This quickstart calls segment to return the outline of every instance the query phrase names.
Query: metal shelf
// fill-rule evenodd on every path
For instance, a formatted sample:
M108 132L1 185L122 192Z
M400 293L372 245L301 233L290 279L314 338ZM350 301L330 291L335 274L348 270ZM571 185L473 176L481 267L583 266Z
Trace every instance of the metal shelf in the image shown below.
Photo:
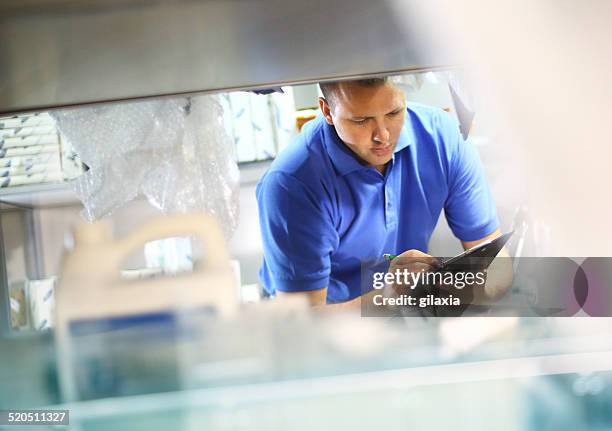
M18 208L23 208L30 209L80 205L81 203L76 194L70 187L70 182L65 182L61 183L54 183L31 185L21 186L10 188L0 190L0 211L11 210Z
M84 104L203 92L274 87L283 84L314 83L322 80L397 73L402 71L433 70L457 63L457 56L445 44L435 28L422 29L419 1L411 0L402 1L402 10L412 11L398 20L398 10L394 2L373 2L369 0L353 0L349 9L344 0L313 0L306 2L289 2L282 0L240 1L210 1L200 0L167 2L132 0L116 0L103 2L52 0L8 1L0 2L0 25L3 31L0 48L4 56L0 76L0 113L35 111Z

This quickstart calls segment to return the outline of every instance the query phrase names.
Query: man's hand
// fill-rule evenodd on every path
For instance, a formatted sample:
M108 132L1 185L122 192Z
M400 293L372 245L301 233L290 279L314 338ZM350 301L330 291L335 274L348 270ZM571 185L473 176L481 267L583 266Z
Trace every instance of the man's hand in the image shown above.
M414 280L415 278L410 276L410 273L429 272L439 267L438 260L434 257L417 250L413 249L404 252L396 257L392 260L388 270L389 273L397 274L399 272L402 276L404 278L403 274L406 274L408 280ZM406 285L402 284L394 287L395 289L403 287L413 287L410 285Z
M420 281L425 273L429 272L435 269L439 266L437 259L418 250L413 249L404 252L392 259L384 279L387 282L381 290L374 290L362 296L362 313L365 315L377 316L387 313L397 313L399 309L413 306L417 304L415 303L400 305L394 300L410 297L416 299L422 294L421 290L423 285ZM375 300L382 295L382 299Z
M438 289L438 294L446 294L451 293L461 297L462 304L480 304L493 302L504 294L512 283L511 259L496 259L489 269L486 285L467 286L462 289ZM410 274L433 271L439 267L439 261L434 257L415 249L404 252L393 259L387 272L394 273L398 271L403 275L406 270L408 280L415 280ZM288 295L304 295L312 306L322 309L333 310L343 308L358 310L360 305L364 302L366 307L373 307L372 298L382 292L374 290L362 296L343 303L333 304L326 304L327 287L315 291L292 293L277 292L277 297L282 298ZM421 293L418 286L414 289L409 289L412 287L409 283L400 285L386 285L383 293L386 297L397 296L401 293L417 296ZM500 234L499 230L496 231L479 240L470 242L463 242L464 248L469 248ZM509 255L503 248L498 256L504 257Z
M394 283L390 285L385 285L385 297L398 297L402 295L408 295L416 299L423 294L423 290L426 285L421 281L425 273L433 271L439 267L439 263L437 259L432 256L415 249L411 249L402 253L394 258L391 262L387 272L393 275Z

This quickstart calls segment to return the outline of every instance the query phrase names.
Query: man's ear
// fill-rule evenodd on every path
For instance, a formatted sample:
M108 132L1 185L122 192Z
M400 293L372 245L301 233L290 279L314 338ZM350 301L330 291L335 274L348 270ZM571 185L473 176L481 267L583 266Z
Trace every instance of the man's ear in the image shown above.
M328 124L333 125L333 120L331 114L331 109L326 99L322 97L319 97L319 105L320 109Z

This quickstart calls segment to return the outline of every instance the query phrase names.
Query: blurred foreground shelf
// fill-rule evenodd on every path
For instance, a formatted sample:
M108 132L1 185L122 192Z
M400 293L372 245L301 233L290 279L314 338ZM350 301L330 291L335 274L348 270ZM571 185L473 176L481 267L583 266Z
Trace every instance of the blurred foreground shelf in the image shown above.
M264 429L310 429L342 429L343 425L358 429L360 420L376 422L388 429L402 429L400 424L413 423L426 423L442 402L448 419L437 419L436 423L446 428L455 420L466 420L465 404L450 401L466 396L475 405L486 405L491 392L495 392L499 402L489 405L490 412L480 414L480 421L492 427L499 416L508 421L501 429L515 429L530 422L530 409L521 408L513 412L506 403L514 407L521 406L520 399L526 396L535 397L538 388L563 383L564 376L596 373L597 378L604 382L610 379L609 366L610 352L592 352L587 353L512 358L484 362L478 361L294 380L103 399L54 406L50 407L69 410L71 423L88 430L107 429L118 426L125 429L197 429L249 429L248 423L265 424ZM586 426L587 418L580 418L581 424ZM300 425L307 422L312 428ZM354 415L354 409L362 413ZM538 400L544 406L545 400Z

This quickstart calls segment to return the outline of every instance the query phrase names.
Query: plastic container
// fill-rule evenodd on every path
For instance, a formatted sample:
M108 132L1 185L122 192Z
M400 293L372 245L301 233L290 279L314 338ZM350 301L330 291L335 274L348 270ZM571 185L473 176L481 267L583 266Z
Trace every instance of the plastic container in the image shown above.
M222 317L231 315L238 307L235 283L224 238L216 221L206 214L190 214L160 217L120 239L113 239L110 225L106 222L78 225L74 232L75 248L66 254L56 296L56 338L58 347L61 391L65 401L139 393L145 387L155 388L155 384L148 384L164 371L153 366L150 375L143 375L140 382L125 383L131 378L127 369L143 368L133 364L126 366L122 350L117 348L116 340L127 343L125 333L138 337L139 331L147 336L143 349L144 358L156 334L176 324L181 317L195 310L205 310L208 314ZM171 277L125 280L121 275L121 266L128 256L149 242L170 237L196 237L203 246L205 258L202 262L195 262L193 273L181 273ZM174 390L166 384L160 390ZM163 340L155 348L163 347ZM170 350L168 357L173 358Z

